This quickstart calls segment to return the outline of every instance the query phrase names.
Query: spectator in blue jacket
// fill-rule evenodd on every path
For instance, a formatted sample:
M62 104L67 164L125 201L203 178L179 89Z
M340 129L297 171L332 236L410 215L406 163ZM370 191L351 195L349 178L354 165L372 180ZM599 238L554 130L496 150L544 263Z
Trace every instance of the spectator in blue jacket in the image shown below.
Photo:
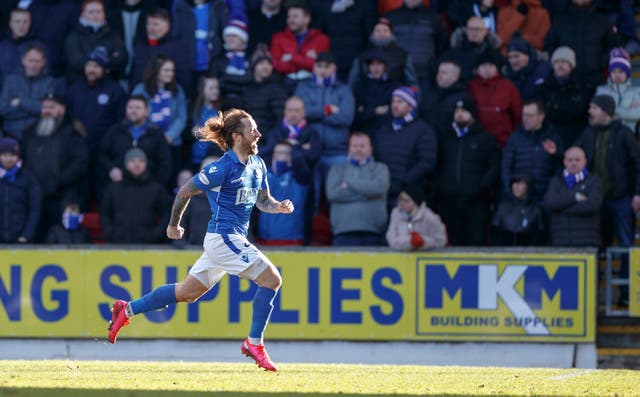
M21 65L20 61L22 56L28 47L36 41L31 31L31 15L28 10L20 9L15 9L11 11L9 22L9 36L0 42L0 81L4 79L7 75L14 73L19 73Z
M257 239L261 244L282 246L289 245L302 245L304 241L305 229L305 211L311 177L311 173L304 160L301 151L295 149L288 141L281 141L275 145L272 158L267 177L270 191L278 197L289 197L295 207L300 210L293 213L294 217L277 214L259 213Z
M40 99L47 93L54 91L55 85L54 79L45 73L46 60L44 48L36 44L27 49L21 59L22 69L20 73L6 75L0 96L0 114L3 118L3 130L21 142L25 129L35 123L40 115L41 107Z
M333 55L327 51L319 54L314 62L313 75L310 79L303 80L297 85L295 93L303 100L306 111L306 118L309 123L320 135L322 146L322 151L319 161L314 170L314 183L315 202L316 209L320 199L320 192L325 183L327 175L331 166L345 161L346 157L349 128L354 118L355 110L355 103L353 95L349 87L336 79L337 68Z
M182 133L186 126L187 118L186 97L182 87L176 82L175 62L166 56L159 54L150 61L145 73L143 83L138 84L132 91L132 95L139 94L147 98L149 106L148 120L163 131L166 139L171 148L172 158L172 180L181 169L182 165L181 149L182 145Z
M0 197L2 198L0 206L0 243L26 243L33 240L39 220L41 208L41 191L39 183L30 171L22 168L20 161L20 149L19 144L14 138L0 138Z

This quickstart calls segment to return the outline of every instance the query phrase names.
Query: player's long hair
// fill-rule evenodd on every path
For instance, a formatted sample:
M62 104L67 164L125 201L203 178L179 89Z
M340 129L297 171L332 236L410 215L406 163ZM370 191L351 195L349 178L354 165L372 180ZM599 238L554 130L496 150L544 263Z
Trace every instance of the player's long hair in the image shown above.
M225 152L233 147L232 132L241 133L244 127L240 120L247 118L251 118L250 114L243 110L234 108L226 111L224 113L219 111L217 116L209 119L205 122L204 126L199 129L196 135L199 140L204 141L210 141L215 143Z

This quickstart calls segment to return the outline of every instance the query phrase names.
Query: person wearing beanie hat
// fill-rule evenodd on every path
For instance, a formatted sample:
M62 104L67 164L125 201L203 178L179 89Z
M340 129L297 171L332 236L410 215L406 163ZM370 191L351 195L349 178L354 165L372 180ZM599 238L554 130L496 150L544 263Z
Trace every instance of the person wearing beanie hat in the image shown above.
M484 129L496 138L501 148L505 145L509 135L515 130L521 120L522 100L517 88L511 81L500 75L499 68L502 62L502 57L495 49L484 53L477 57L476 77L467 84L469 92L475 100L478 108L477 119Z
M87 62L92 61L94 62L104 69L106 69L108 64L108 56L104 47L97 47L92 51L90 52L87 58Z
M392 96L399 98L408 104L412 109L412 110L416 109L418 104L416 90L412 87L405 86L401 86L393 91Z
M454 245L467 245L478 246L486 243L486 232L489 221L490 193L499 176L500 151L495 138L485 131L479 123L475 122L476 105L472 98L467 96L458 100L448 127L438 137L438 167L436 173L436 189L440 198L438 212L447 226L450 243Z
M440 217L427 206L424 200L424 191L417 185L406 185L399 195L396 206L392 209L388 228L386 234L386 240L391 248L403 251L412 251L444 247L447 243L447 230Z
M247 45L249 39L248 30L246 23L240 20L230 20L223 30L223 37L228 36L235 36L240 39L243 43L243 49L246 48L246 43Z
M634 86L631 76L631 66L629 54L624 48L615 48L610 52L609 71L609 77L606 84L598 86L594 95L606 95L610 96L614 99L616 106L616 116L620 118L624 124L635 133L637 132L640 119L640 87Z
M17 140L9 137L0 138L0 195L3 199L0 205L0 243L26 243L34 239L41 211L41 191L40 184L29 170L23 168L20 159L20 146Z
M544 83L551 73L551 66L549 62L539 59L536 52L529 43L519 36L514 35L507 47L507 63L503 70L504 76L512 82L518 89L523 101L534 99L539 86Z
M573 49L567 46L563 46L556 48L552 55L551 59L551 63L554 64L559 61L562 61L570 65L571 69L572 70L576 68L576 57L575 53Z
M591 100L591 104L598 107L611 118L614 116L616 107L615 102L613 98L607 95L595 95Z
M148 161L147 157L144 151L137 147L135 147L127 151L124 157L124 161L125 165L131 161L135 159L139 160L145 163L149 162Z

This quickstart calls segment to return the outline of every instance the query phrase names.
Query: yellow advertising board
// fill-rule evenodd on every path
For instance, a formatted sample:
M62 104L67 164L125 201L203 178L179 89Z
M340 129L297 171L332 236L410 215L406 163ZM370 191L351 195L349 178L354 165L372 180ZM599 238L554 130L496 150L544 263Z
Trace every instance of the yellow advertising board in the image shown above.
M629 265L629 316L640 316L640 249L634 248L630 250Z
M267 335L271 339L300 340L399 340L592 342L595 338L595 259L594 254L424 253L301 251L292 252L274 251L267 254L281 271L285 283L276 299ZM105 337L110 303L115 299L134 299L161 285L182 280L200 253L195 251L107 250L68 251L63 250L3 251L0 257L0 336L43 337ZM257 287L250 282L236 277L227 277L194 304L171 305L165 309L136 316L121 334L122 338L145 338L236 339L247 333L251 323L251 303Z

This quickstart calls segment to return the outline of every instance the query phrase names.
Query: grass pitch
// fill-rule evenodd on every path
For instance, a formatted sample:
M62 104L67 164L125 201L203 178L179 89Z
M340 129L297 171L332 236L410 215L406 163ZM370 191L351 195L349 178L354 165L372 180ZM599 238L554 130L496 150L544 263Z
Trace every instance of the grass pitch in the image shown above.
M534 395L557 396L640 396L640 371L620 370L544 369L421 366L280 364L280 371L276 373L262 371L253 364L223 363L83 361L0 361L0 396L84 397L155 396L165 397L170 396L192 397L201 396L327 396L403 396L510 395L525 396Z

